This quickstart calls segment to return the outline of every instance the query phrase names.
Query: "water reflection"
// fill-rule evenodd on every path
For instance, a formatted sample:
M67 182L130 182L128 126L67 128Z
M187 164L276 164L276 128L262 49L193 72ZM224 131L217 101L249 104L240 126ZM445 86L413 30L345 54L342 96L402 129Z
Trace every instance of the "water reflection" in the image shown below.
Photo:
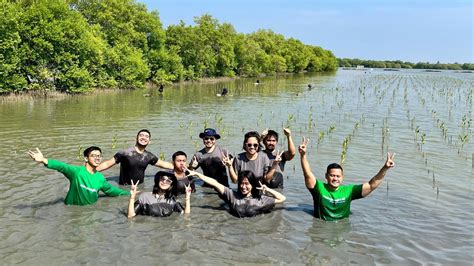
M421 73L414 71L364 74L356 71L340 71L335 75L323 76L301 75L263 78L257 87L254 79L240 79L209 84L179 84L160 93L155 89L101 93L79 97L6 102L0 102L1 127L0 134L0 205L1 238L0 255L4 264L43 264L118 263L167 264L346 264L470 264L474 259L472 252L473 211L472 160L473 141L466 143L461 151L457 136L462 132L461 123L464 116L472 119L473 76L453 73ZM169 160L172 153L180 149L191 155L203 145L198 136L205 126L216 128L222 135L221 144L235 154L241 152L243 134L248 131L290 126L296 146L303 136L310 137L308 158L315 175L321 178L328 163L339 161L343 140L351 136L345 164L346 183L359 183L368 181L384 162L384 152L388 150L397 152L397 166L386 176L383 184L366 199L355 201L351 218L335 223L329 223L313 218L312 197L305 187L298 156L287 165L284 193L288 201L271 213L248 219L238 219L229 214L222 201L213 191L199 187L192 199L192 210L189 218L177 215L158 220L153 217L138 217L129 221L125 216L128 199L101 197L96 205L83 207L65 206L62 202L69 183L63 176L36 165L24 154L27 149L39 147L48 157L79 165L83 162L79 152L86 146L99 145L108 159L117 151L134 145L137 129L150 128L153 137L148 150ZM111 183L117 185L119 166L104 173ZM148 166L145 178L152 178L158 169ZM227 97L216 97L225 85L230 91ZM152 182L147 179L141 191L151 191ZM386 124L390 130L382 142L382 130ZM444 138L441 123L448 128L449 138ZM425 142L421 143L422 132L426 134Z

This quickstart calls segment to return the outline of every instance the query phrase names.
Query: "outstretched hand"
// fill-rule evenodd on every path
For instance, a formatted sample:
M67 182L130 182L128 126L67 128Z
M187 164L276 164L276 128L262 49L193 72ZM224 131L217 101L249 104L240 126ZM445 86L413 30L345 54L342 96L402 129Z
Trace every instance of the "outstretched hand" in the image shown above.
M140 181L138 180L136 184L135 185L132 179L131 181L131 189L130 187L131 198L135 198L136 196L140 191L137 191L137 187Z
M35 161L39 163L43 163L45 159L41 151L37 148L36 147L36 151L32 151L30 150L27 152L30 157Z
M265 135L269 135L268 134L269 129L267 128L263 130L260 134L262 140L267 136Z
M300 144L298 148L300 155L305 155L306 153L307 146L309 139L310 138L303 137L302 143Z
M190 163L189 167L193 167L191 168L196 169L198 166L198 162L196 156L194 155L191 161L191 165Z
M389 169L393 167L394 167L394 159L395 153L393 153L387 152L387 157L386 161L384 165L384 168Z
M284 133L286 137L289 137L291 134L291 130L288 128L283 128Z
M222 162L225 166L231 166L233 164L234 158L235 157L229 156L229 154L226 155L223 155Z
M282 161L282 156L284 152L285 151L281 151L281 153L278 149L276 152L276 156L273 162L273 164L277 164Z
M268 187L265 185L260 182L262 181L259 181L260 187L257 187L258 190L261 190L263 194L265 194Z

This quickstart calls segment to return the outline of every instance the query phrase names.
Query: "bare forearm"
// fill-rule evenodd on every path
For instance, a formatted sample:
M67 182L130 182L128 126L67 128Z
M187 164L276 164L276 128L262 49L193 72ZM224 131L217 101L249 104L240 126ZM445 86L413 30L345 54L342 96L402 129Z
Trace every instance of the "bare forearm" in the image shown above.
M164 169L168 169L170 170L174 169L174 167L172 163L166 161L158 160L158 162L154 165L156 166Z
M301 165L303 172L305 180L305 183L306 187L310 189L314 188L316 181L315 177L314 176L311 171L309 163L306 157L306 155L301 155Z
M199 176L197 177L199 178L209 185L215 188L218 192L222 194L224 191L224 186L221 184L216 180L215 179L196 172L195 175Z
M295 147L292 139L290 135L288 138L288 150L285 154L286 158L284 159L288 160L288 161L293 159L296 153L296 149Z
M388 168L384 167L382 167L376 175L369 181L369 186L370 184L371 191L375 190L381 183L386 174L388 170Z
M115 158L111 158L113 159L110 159L101 163L96 169L98 171L104 171L110 168L114 165L116 164Z
M130 197L129 201L128 212L128 218L132 218L136 215L134 207L135 198L134 197Z
M237 183L238 176L237 175L233 166L229 166L228 169L229 167L229 172L231 180L233 183Z
M286 199L286 197L282 194L275 190L267 187L266 190L268 192L276 199L275 202L276 203L281 203L285 201Z
M276 163L276 165L274 164L266 174L264 177L265 181L268 183L270 183L271 182L276 171L277 165Z
M190 200L190 196L186 196L185 208L184 212L185 214L189 214L190 212L191 207Z

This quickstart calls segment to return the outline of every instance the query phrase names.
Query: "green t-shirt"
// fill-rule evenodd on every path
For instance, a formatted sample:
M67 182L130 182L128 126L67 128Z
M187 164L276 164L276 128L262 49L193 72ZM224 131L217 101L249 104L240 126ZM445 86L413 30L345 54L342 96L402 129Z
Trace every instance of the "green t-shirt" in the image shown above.
M313 196L314 212L314 216L321 219L332 221L349 217L350 213L350 204L352 200L362 198L362 184L358 185L341 185L335 191L327 184L317 180L314 188L309 190Z
M108 196L130 195L131 192L120 189L109 184L105 179L103 175L99 172L92 174L88 172L85 166L74 166L52 159L48 159L48 163L47 168L59 171L67 177L70 183L69 190L65 199L65 204L70 205L85 205L94 204L98 199L99 191L102 191Z

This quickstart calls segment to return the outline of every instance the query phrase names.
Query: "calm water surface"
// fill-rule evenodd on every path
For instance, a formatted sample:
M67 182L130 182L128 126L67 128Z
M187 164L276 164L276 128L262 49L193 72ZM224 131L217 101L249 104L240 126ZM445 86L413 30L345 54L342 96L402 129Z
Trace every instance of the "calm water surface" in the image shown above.
M52 99L0 102L0 205L0 253L2 264L133 264L317 264L405 264L447 264L470 265L474 259L474 222L472 108L474 75L448 72L432 73L409 71L389 72L375 71L371 72L339 70L336 75L309 75L263 78L257 87L252 80L243 79L214 84L177 85L161 94L151 89L108 93ZM288 200L272 213L253 218L239 219L228 214L221 201L212 190L199 188L192 198L192 212L190 216L173 215L167 218L138 217L129 221L125 215L128 197L102 198L92 207L65 206L63 202L69 182L60 174L36 164L24 153L29 149L39 147L46 157L80 165L82 149L93 144L103 148L105 158L111 158L116 151L133 145L136 132L143 127L152 130L152 142L148 149L168 161L174 151L182 150L191 155L203 145L197 135L207 126L218 128L223 138L217 142L235 153L240 153L244 133L251 130L276 129L282 134L282 127L290 126L296 145L303 136L310 137L309 160L315 176L323 177L326 165L344 159L345 183L360 183L368 180L381 168L387 150L395 152L396 167L389 172L381 186L366 199L353 201L351 218L335 223L312 218L312 199L304 184L298 156L286 165L284 193ZM143 191L151 191L156 168L149 166ZM119 166L103 172L117 186ZM229 88L231 96L217 98L216 94L224 86ZM347 156L341 157L343 140L348 140ZM285 139L280 139L281 148L286 147ZM463 143L461 139L467 135L468 140Z

